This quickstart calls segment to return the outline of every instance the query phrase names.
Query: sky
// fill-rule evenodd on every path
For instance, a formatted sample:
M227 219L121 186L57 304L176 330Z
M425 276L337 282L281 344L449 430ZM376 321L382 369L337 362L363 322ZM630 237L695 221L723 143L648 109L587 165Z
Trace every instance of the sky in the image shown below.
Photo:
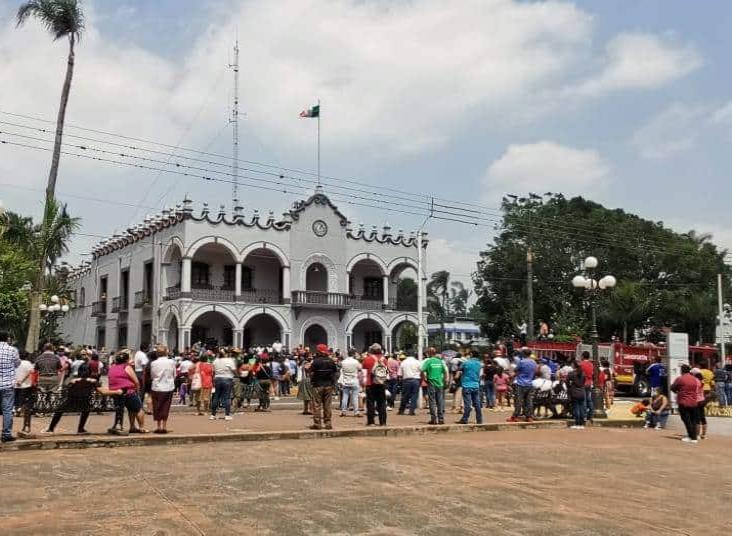
M610 207L620 207L678 230L709 232L722 247L732 248L732 182L726 176L732 162L732 74L726 54L732 46L732 4L726 1L642 0L635 2L468 0L279 0L275 1L195 0L86 0L87 29L75 55L77 63L66 123L170 145L156 149L195 157L174 147L190 148L222 155L231 155L232 46L238 35L240 50L240 158L257 163L243 166L242 174L272 181L275 166L314 172L316 167L316 121L298 118L299 111L321 100L321 172L334 180L324 188L353 222L414 231L425 218L413 207L415 199L450 200L457 219L485 222L480 226L430 219L429 271L447 269L459 280L468 281L480 251L492 240L494 219L504 193L553 192L584 196ZM231 184L63 156L56 193L83 222L82 234L112 235L189 195L196 202L231 206ZM10 115L6 112L54 120L65 67L66 42L54 42L34 20L17 30L13 19L19 0L0 0L0 138L50 148L49 143L16 136L50 137L32 128L49 128L50 124ZM51 153L0 144L0 199L9 210L39 215ZM240 186L245 212L274 210L277 215L312 192L312 183L299 181L285 193ZM66 140L115 151L108 143L124 139L69 128L66 133L93 137L93 141ZM77 263L99 238L77 235L68 260ZM373 204L336 194L378 192L389 198ZM151 153L147 156L174 164L180 157ZM299 171L286 173L288 177L313 178ZM362 190L337 190L331 184ZM196 155L221 164L227 161Z

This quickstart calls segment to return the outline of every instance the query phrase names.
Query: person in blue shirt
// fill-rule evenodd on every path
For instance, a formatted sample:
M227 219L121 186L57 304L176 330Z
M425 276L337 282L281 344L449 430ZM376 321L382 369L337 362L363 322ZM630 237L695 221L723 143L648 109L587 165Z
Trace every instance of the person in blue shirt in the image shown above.
M665 385L666 375L666 369L660 356L657 356L654 361L646 370L652 395L653 396L659 392L662 392Z
M533 400L532 393L533 387L532 383L535 377L537 368L536 362L531 356L531 350L527 348L523 348L521 353L521 357L516 366L514 373L514 383L517 388L516 392L515 409L513 415L507 419L510 422L517 422L519 418L523 415L527 422L533 422Z
M471 405L475 410L477 424L482 424L482 415L480 395L480 380L482 369L482 363L480 359L480 352L477 350L472 350L469 359L463 363L458 373L458 378L462 387L463 405L463 415L461 419L456 422L459 424L468 424L471 412Z

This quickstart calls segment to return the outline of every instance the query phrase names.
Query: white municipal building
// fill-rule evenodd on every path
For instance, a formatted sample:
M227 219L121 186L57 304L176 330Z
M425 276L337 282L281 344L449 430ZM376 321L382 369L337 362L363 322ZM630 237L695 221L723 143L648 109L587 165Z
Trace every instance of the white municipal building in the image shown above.
M278 220L272 213L263 217L256 210L246 216L242 207L235 207L232 215L223 209L211 213L205 203L199 213L188 198L180 205L102 242L93 249L91 261L72 271L69 278L74 306L60 321L66 341L114 349L124 346L137 347L142 343L165 343L171 348L184 349L198 341L243 347L281 342L288 347L325 343L334 348L363 350L370 343L379 342L388 349L397 344L400 331L407 323L417 325L416 304L397 303L397 284L401 276L417 279L417 239L414 233L407 236L384 225L383 229L354 227L319 188L311 198L298 202ZM423 260L427 243L423 241Z

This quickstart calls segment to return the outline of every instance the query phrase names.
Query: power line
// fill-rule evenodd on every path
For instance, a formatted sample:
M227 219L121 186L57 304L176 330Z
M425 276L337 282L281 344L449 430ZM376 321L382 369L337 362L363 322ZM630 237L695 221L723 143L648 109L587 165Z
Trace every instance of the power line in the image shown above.
M693 254L697 252L682 249L649 247L641 248L634 248L621 241L623 237L618 236L613 239L604 239L596 237L589 239L584 235L578 236L571 230L548 227L555 236L569 240L607 247L630 250L636 249L659 253L664 253L676 251L682 254ZM117 164L146 169L153 171L179 174L184 176L231 183L230 180L154 167L91 156L66 151L64 154ZM502 219L494 218L477 218L478 222L454 217L456 213L445 210L435 209L435 219L484 227L495 228L495 225L488 225L479 222L490 222L502 223ZM389 208L382 205L377 206L372 204L380 201L366 197L344 194L347 199L333 198L352 205L400 213L404 211ZM93 151L124 158L130 158L159 164L168 165L168 162L136 155L115 152L88 146L65 143L64 145L71 146L86 151ZM246 180L274 184L284 188L274 188L248 183L251 187L299 195L299 192L288 191L286 187L290 186L282 181L257 177L246 176ZM415 210L419 210L418 215L425 215L426 207L405 204L388 199L388 203L393 206L399 206L409 209L411 214ZM175 167L226 175L232 175L224 171L212 170L208 168L175 163ZM5 133L26 139L50 143L50 140L25 135L12 132ZM50 149L31 145L9 142L4 143L32 149L49 151ZM350 202L349 197L364 201L367 203ZM530 223L523 226L528 229L534 230ZM523 224L515 224L520 229ZM544 234L552 234L545 231Z
M387 198L389 203L395 204L394 199L411 203L427 203L429 199L438 199L437 203L432 202L435 212L453 214L467 212L471 213L472 217L484 222L502 223L503 213L498 209L463 201L451 201L435 196L426 196L389 188L381 188L387 191L393 191L412 197L391 196ZM556 229L566 232L570 230L585 233L604 234L610 238L595 235L593 243L603 242L608 245L613 245L613 239L623 239L619 236L613 236L603 231L599 231L592 227L575 223L570 225L566 222L555 223L547 217L530 215L530 219L534 220L548 229ZM363 193L371 197L353 196L369 202L382 202L385 195L381 193L365 190L361 188L354 188L343 186L339 184L332 184L328 188L345 190ZM170 156L172 153L96 139L69 134L68 137L128 148L132 150L140 150L162 155ZM291 180L302 182L316 183L316 180L248 168L244 168L245 171L276 176L281 180ZM78 127L74 127L81 129L118 137L122 139L130 139L161 146L170 146L157 142L135 138ZM182 155L176 155L177 158L213 165L229 167L229 164L214 161L195 158ZM238 161L271 168L294 171L312 175L310 172L277 166L239 159ZM29 129L37 130L43 132L49 132L49 130L25 125L0 121L0 124L6 124ZM200 154L206 154L219 158L228 158L223 156L185 148L179 149ZM0 113L28 118L40 121L44 120L20 114L13 114L1 111ZM335 180L363 185L359 182L332 178ZM492 217L482 216L483 211L496 214ZM133 155L122 155L126 157L145 159L143 157ZM468 206L478 207L482 210L469 209ZM40 141L52 142L50 140L43 140L36 138L30 138ZM654 248L654 244L649 244L646 249ZM439 203L440 199L451 204ZM205 169L192 166L186 166L195 169ZM187 167L183 164L175 164L181 167ZM634 233L633 238L639 239ZM458 202L460 206L453 205ZM151 161L160 162L153 159Z

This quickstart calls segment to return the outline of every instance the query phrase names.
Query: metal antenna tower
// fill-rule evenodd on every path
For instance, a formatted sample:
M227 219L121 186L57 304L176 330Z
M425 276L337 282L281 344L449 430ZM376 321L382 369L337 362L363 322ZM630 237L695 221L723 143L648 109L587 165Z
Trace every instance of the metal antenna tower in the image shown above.
M239 47L237 38L234 48L234 63L228 66L233 69L234 77L234 95L230 121L233 127L232 130L233 141L232 152L232 175L233 179L232 192L232 201L235 208L238 201L238 195L239 141L239 126L238 122L239 116Z

